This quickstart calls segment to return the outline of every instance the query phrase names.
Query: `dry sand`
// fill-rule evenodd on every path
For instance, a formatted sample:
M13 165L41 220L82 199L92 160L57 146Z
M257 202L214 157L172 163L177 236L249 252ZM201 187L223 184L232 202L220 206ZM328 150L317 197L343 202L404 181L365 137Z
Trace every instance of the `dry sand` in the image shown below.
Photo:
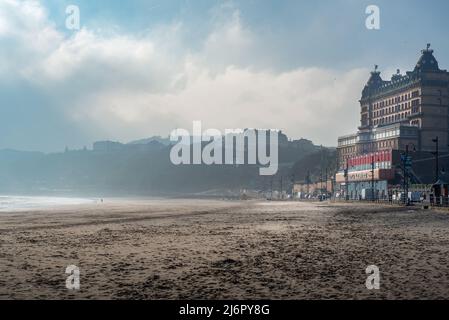
M249 299L362 299L449 298L449 213L357 204L294 203L238 202L195 200L159 200L155 201L117 201L100 204L51 209L39 211L0 214L0 299ZM81 268L81 290L70 293L65 287L65 267L74 264ZM367 291L365 270L368 265L377 265L381 272L381 290Z

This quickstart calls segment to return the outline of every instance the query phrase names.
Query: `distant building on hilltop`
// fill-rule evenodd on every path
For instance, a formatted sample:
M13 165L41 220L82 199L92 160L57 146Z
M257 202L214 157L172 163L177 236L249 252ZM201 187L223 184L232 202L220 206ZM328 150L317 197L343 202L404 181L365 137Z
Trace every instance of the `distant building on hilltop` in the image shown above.
M123 144L119 142L109 141L98 141L93 144L93 151L99 153L106 153L125 152L142 151L140 152L155 151L160 150L166 147L165 145L160 142L156 140L152 140L144 141L142 139L142 143L137 143Z

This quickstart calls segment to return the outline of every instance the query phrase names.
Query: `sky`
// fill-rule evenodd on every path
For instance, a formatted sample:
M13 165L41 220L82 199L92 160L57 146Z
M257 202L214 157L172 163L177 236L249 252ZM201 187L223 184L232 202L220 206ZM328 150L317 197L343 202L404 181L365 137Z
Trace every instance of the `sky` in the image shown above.
M431 43L441 68L449 70L448 0L421 1L417 0L322 0L318 1L300 0L146 0L26 0L0 0L0 148L50 152L81 148L99 140L109 140L127 142L156 135L167 136L173 129L183 128L191 131L193 121L202 121L204 129L265 128L282 129L291 139L306 138L327 146L336 146L338 136L354 132L359 124L359 98L373 66L377 63L386 81L399 68L404 72L413 68L427 43ZM380 30L368 30L365 25L367 5L377 5L380 10ZM67 5L77 5L80 10L80 30L66 29Z

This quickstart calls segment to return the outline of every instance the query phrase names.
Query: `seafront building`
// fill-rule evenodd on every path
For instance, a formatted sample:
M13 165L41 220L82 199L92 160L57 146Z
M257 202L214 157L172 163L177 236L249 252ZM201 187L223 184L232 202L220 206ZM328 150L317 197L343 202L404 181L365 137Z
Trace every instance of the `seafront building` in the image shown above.
M339 170L336 176L336 182L340 187L340 193L352 199L366 198L368 193L372 197L385 198L391 196L392 190L400 188L404 185L407 178L414 184L431 185L444 175L444 166L446 165L449 140L449 72L441 69L429 44L422 53L414 69L402 75L399 70L388 81L383 79L377 65L363 90L360 102L360 125L356 133L338 138L338 164Z

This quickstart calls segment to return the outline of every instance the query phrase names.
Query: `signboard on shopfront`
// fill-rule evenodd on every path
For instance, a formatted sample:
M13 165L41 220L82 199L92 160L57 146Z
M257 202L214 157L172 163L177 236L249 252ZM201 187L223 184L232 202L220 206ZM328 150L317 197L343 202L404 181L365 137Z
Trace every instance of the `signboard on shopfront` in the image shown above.
M347 182L353 182L372 181L373 177L372 170L363 170L361 171L349 172L347 178ZM374 169L374 180L377 181L389 180L394 178L394 169ZM344 173L338 173L336 177L337 183L346 183L346 178Z

